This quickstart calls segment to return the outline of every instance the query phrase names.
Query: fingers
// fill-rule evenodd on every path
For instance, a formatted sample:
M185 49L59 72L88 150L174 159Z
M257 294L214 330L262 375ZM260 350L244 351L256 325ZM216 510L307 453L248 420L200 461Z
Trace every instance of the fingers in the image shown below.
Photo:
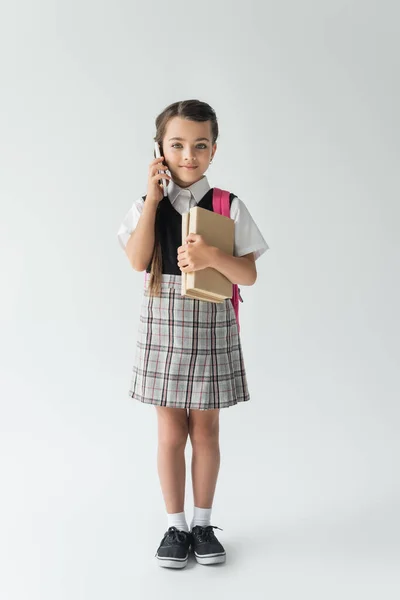
M154 179L164 179L171 180L171 177L167 174L163 172L160 173L157 169L155 171L150 173L150 177Z
M189 258L186 256L182 256L182 255L177 257L177 263L180 269L187 268L191 265Z
M167 171L168 169L168 167L164 165L161 165L157 166L151 166L150 168L150 172L151 174L155 174L159 172L160 171Z
M157 173L153 175L153 179L164 179L171 180L171 177L168 175L164 173Z
M154 172L158 172L160 170L164 170L164 171L168 170L168 167L166 165L160 164L162 165L154 165L150 167L150 170Z
M178 265L181 271L186 272L192 272L194 270L192 266L188 265Z
M186 242L191 242L202 241L202 237L201 234L191 233L186 237Z
M168 167L162 163L164 157L154 159L150 164L149 169L149 175L153 178L160 179L164 179L171 180L171 176L170 176L163 172L168 170Z
M155 168L160 169L165 169L169 168L167 167L163 164L164 157L160 157L153 160L151 162L149 166L150 170Z

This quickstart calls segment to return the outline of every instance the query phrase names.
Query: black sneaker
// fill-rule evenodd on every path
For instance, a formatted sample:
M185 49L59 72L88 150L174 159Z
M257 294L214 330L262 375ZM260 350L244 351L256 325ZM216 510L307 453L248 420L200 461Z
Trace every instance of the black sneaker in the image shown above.
M165 534L155 555L160 566L165 567L178 568L182 568L186 566L188 561L189 550L191 542L191 533L181 530L179 530L173 526L168 528L168 530Z
M191 532L192 536L192 546L196 560L201 564L207 565L210 564L223 563L226 559L226 553L222 545L215 536L213 529L223 529L210 525L205 527L199 526L194 526Z

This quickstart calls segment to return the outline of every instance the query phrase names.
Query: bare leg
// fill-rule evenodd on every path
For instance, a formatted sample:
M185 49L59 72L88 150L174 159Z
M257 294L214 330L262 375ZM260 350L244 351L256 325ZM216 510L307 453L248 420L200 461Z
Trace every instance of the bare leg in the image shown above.
M219 431L219 409L205 410L205 411L189 409L189 431L192 447L192 466L191 464L194 505L200 508L212 508L216 485L220 464Z
M158 447L157 462L159 478L167 512L170 514L184 511L186 466L185 463L185 450L188 434L188 418L186 409L182 409L156 406L158 421Z

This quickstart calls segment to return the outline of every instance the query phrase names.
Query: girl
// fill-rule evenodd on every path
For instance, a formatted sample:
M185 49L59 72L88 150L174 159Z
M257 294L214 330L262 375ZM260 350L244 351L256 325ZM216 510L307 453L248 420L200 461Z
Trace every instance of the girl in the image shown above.
M197 205L212 211L212 192L205 174L215 155L217 147L218 125L214 110L206 103L195 99L172 103L156 118L156 140L160 145L162 158L152 160L149 166L146 196L135 201L118 231L118 239L135 271L146 271L130 396L142 402L155 405L158 419L158 445L157 466L168 518L168 527L155 555L161 566L179 568L186 566L190 546L199 564L224 563L227 554L212 530L218 527L211 525L211 512L220 463L219 434L219 409L250 400L236 315L230 298L218 304L181 296L181 273L212 267L222 273L234 284L253 285L257 277L255 261L269 248L243 202L230 193L230 216L235 222L234 256L230 256L206 244L200 235L190 234L186 240L187 244L181 245L181 215ZM185 447L189 435L192 447L191 469L194 501L194 515L189 529L185 516ZM166 179L168 194L164 198L161 179Z

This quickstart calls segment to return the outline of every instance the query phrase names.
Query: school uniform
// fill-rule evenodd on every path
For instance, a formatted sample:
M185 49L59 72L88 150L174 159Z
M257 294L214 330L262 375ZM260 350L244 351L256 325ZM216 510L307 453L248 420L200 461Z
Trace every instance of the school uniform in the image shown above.
M182 245L181 231L182 215L195 205L212 211L212 190L205 175L199 181L184 189L171 180L168 185L168 196L164 197L158 205L155 222L156 231L161 244L162 264L161 297L150 296L148 289L151 264L146 269L135 356L129 393L130 397L149 404L179 408L203 410L228 407L250 399L241 345L234 309L230 298L221 303L213 303L181 296L181 272L177 263L178 248ZM241 256L253 252L257 260L269 247L245 205L238 197L230 193L230 216L235 222L234 256ZM123 250L138 221L145 201L144 197L135 201L123 221L116 235Z

